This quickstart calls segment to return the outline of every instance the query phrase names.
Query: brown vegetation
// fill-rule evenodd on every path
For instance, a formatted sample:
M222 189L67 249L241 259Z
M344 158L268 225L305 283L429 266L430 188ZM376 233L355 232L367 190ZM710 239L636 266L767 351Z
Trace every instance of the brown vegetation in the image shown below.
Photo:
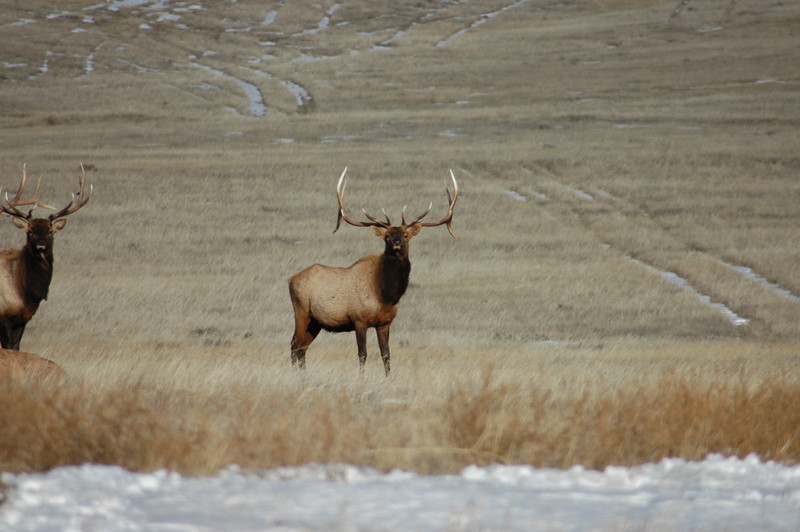
M333 378L317 387L289 372L276 381L272 391L253 394L254 388L241 387L238 400L215 393L177 393L140 382L92 392L86 384L55 388L5 379L0 382L0 408L4 412L0 426L0 469L10 471L43 470L63 464L97 463L118 464L135 471L167 468L189 474L211 474L233 462L251 470L314 462L364 463L386 471L397 467L428 473L456 472L468 464L506 463L562 468L578 464L597 469L609 464L632 465L674 456L699 460L711 453L742 456L755 452L764 459L791 462L800 461L800 398L798 383L780 379L768 382L727 376L724 372L699 377L668 370L651 380L632 379L617 388L599 380L586 383L577 393L564 393L550 376L532 375L524 383L510 376L507 369L484 368L478 372L451 380L444 390L436 387L441 377L417 376L411 389L389 384L372 387Z
M75 183L62 172L82 160L99 193L58 238L59 269L50 287L50 298L27 327L24 348L56 361L71 377L58 388L13 382L2 384L2 469L35 470L87 460L204 473L236 460L246 467L343 460L424 471L449 471L471 462L501 461L551 466L629 464L670 455L698 458L716 451L798 462L797 386L800 381L800 160L797 155L799 2L693 2L676 11L677 0L527 2L502 12L511 2L345 2L331 14L332 1L210 3L160 19L156 10L122 6L115 12L88 2L9 2L0 13L0 163L45 176L49 196L66 197ZM286 353L293 326L285 279L310 263L348 264L374 247L358 230L329 235L334 222L331 174L349 165L357 182L347 203L374 213L395 204L420 213L440 190L441 169L454 168L460 188L457 241L440 230L414 241L414 271L392 334L392 378L386 379L380 364L367 364L361 380L352 369L352 338L333 334L314 347L314 362L303 376L293 373ZM0 223L1 247L17 245L18 231ZM237 80L260 90L262 112ZM734 324L718 305L749 321ZM274 6L278 15L270 25L260 23ZM666 274L674 273L695 291L684 289ZM328 28L306 33L327 16ZM14 174L3 178L4 189L17 183ZM300 98L287 87L305 88Z

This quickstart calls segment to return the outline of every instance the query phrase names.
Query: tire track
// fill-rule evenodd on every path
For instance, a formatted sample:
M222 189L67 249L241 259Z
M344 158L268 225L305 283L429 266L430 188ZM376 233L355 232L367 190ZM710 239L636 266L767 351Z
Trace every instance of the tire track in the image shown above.
M572 187L561 180L559 175L543 164L534 164L530 169L522 166L521 170L532 177L537 187L517 187L514 193L526 196L534 193L547 198L546 205L575 220L594 236L600 245L647 269L664 281L692 292L711 309L724 314L732 326L741 333L758 337L771 335L797 337L796 324L800 314L800 297L774 283L771 283L748 268L731 264L712 254L694 249L684 241L670 234L640 206L596 187Z
M239 86L244 92L248 101L248 114L253 117L261 117L266 113L267 109L263 96L259 88L255 85L230 74L224 71L196 62L189 62L189 66L203 70L233 82Z
M469 31L489 21L502 13L509 11L529 2L531 0L518 0L515 2L511 3L491 12L483 14L469 25L461 29L442 40L436 43L436 47L444 47L453 39L465 34Z

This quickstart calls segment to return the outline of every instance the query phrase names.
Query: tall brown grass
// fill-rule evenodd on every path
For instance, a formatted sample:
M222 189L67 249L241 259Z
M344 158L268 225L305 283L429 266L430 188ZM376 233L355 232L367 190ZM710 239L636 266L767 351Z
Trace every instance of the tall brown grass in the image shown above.
M751 370L725 365L699 375L688 366L656 369L650 379L635 375L622 378L580 353L575 354L597 370L595 378L552 370L520 371L504 365L495 353L482 353L481 358L499 361L462 372L451 372L421 359L408 368L411 375L383 380L370 373L359 379L353 363L345 368L324 360L309 361L322 371L306 375L288 368L260 383L249 380L218 382L216 388L202 383L163 383L156 377L98 385L80 378L64 383L39 383L8 379L0 383L0 469L7 471L39 471L63 465L86 463L117 464L138 472L166 468L188 474L211 474L233 462L249 470L316 462L364 463L382 470L400 468L427 473L456 472L468 464L504 463L563 468L578 464L599 470L610 464L633 465L674 456L696 461L712 453L741 456L756 453L761 459L793 463L800 462L800 396L797 378L762 378ZM583 379L571 388L565 379Z

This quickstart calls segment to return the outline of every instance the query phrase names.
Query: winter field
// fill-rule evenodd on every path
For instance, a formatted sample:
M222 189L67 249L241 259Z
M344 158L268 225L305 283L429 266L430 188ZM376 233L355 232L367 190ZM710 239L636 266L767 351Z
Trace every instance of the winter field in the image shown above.
M800 124L800 3L723 0L341 2L120 0L60 1L0 1L0 187L15 190L25 162L29 176L41 178L44 201L65 204L84 163L96 195L56 236L56 265L49 296L27 327L21 348L59 363L68 379L0 379L0 530L790 530L800 528L800 195L797 131ZM366 371L359 377L353 334L322 334L309 349L305 375L293 370L288 360L293 321L286 279L313 262L344 266L382 247L370 231L348 226L333 235L336 179L347 165L350 212L420 213L433 201L433 219L446 209L444 186L452 168L462 189L450 236L444 228L426 228L411 242L412 279L391 332L393 376L385 379L372 332ZM22 246L24 234L0 218L1 247Z

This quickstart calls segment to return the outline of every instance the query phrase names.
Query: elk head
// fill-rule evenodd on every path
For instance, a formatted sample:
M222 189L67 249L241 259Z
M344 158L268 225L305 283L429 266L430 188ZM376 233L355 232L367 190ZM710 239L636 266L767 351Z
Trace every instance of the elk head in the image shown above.
M392 256L402 259L408 259L408 241L418 234L423 227L432 227L446 224L449 233L454 236L451 226L454 207L459 196L458 184L451 169L450 173L454 186L453 196L451 196L449 189L445 187L449 203L448 212L442 219L436 222L421 222L432 210L432 201L424 212L410 221L406 221L405 216L406 207L403 208L400 225L393 225L385 211L382 211L386 221L379 220L362 209L363 214L368 218L369 222L355 221L348 216L344 205L343 195L346 184L345 175L347 168L346 166L337 185L337 198L339 206L337 221L334 233L339 229L342 220L355 227L371 227L374 234L382 238L386 245L385 252L386 256Z
M27 242L26 246L34 255L52 264L53 235L66 225L66 217L80 209L91 199L93 192L93 185L89 185L88 194L85 187L86 176L85 169L81 163L81 176L79 180L79 193L73 193L72 198L66 206L59 210L47 204L39 202L38 198L41 182L41 178L37 183L34 193L30 198L23 201L22 197L27 180L26 165L23 166L23 174L17 190L13 198L9 198L8 192L4 194L5 204L0 204L0 213L11 216L16 227L25 231L27 236ZM46 218L33 218L33 212L36 207L46 208L55 211ZM20 210L20 206L31 206L27 213Z

